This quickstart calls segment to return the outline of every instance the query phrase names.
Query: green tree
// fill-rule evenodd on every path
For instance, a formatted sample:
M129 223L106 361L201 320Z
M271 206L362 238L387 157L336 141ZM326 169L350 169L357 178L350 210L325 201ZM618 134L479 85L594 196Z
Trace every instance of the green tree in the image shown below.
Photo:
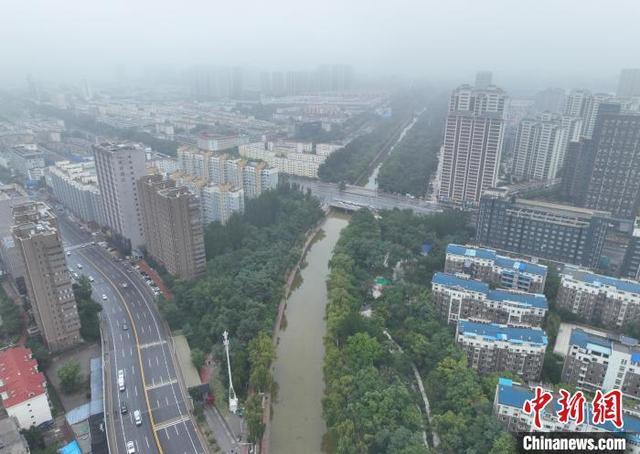
M73 286L74 295L76 300L78 313L81 325L80 332L83 339L88 342L93 342L100 339L100 330L99 313L102 309L101 305L92 300L92 286L88 276L82 275L78 281Z
M488 454L515 454L517 451L517 447L516 442L513 436L506 432L502 432L498 438L496 438Z
M62 391L67 394L71 394L77 392L81 387L83 378L81 372L81 368L80 363L76 360L70 360L58 369L57 374L61 384Z
M262 437L264 433L265 427L263 420L262 399L259 395L254 394L247 399L245 409L245 420L249 431L248 440L255 445Z
M203 351L197 348L193 348L191 352L191 359L194 366L199 372L202 367L203 367L205 360L205 355Z

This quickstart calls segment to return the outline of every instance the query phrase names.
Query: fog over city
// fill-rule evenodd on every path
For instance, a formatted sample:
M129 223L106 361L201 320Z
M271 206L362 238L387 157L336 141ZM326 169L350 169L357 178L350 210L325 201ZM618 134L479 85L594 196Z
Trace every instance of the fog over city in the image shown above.
M179 71L194 65L238 65L274 69L305 69L323 63L350 63L359 74L426 77L433 81L470 80L476 69L490 69L496 74L496 81L508 88L531 84L538 88L549 85L578 85L598 89L613 89L619 68L638 66L640 34L637 20L640 15L640 2L633 0L613 0L603 7L603 1L583 0L494 0L487 2L466 0L438 1L405 0L393 1L367 0L307 2L291 0L241 0L232 2L191 0L177 2L144 0L130 1L35 0L6 2L1 6L0 51L3 62L0 82L22 85L27 74L40 79L76 82L81 79L108 80L115 77L116 68L124 68L129 76L143 71Z

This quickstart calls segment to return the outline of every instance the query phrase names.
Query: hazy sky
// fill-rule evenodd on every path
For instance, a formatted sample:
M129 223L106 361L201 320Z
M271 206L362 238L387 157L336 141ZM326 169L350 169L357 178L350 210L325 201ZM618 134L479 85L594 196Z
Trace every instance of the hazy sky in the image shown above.
M581 77L586 81L614 82L620 67L640 67L640 0L420 0L208 0L0 0L0 80L23 80L28 72L39 78L66 77L74 83L83 77L108 79L114 76L116 66L122 63L129 71L148 65L171 65L178 69L194 64L227 65L247 65L276 68L306 68L321 63L351 63L358 72L431 77L435 79L469 79L476 69L493 69L496 81L522 79L563 81Z

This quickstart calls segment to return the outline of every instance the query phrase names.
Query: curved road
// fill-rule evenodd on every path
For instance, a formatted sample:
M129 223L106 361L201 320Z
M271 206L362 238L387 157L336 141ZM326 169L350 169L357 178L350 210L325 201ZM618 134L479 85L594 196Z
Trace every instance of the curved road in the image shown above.
M155 304L152 293L139 275L124 262L116 261L102 247L91 244L91 237L79 229L64 216L58 216L59 224L66 249L71 254L67 256L67 265L79 274L85 274L93 278L93 298L103 305L102 317L107 328L103 342L105 350L105 393L107 429L112 453L126 453L126 443L133 440L137 453L183 454L206 453L187 405L186 392L181 379L176 372L174 360L168 341L169 337ZM119 370L124 371L126 388L122 393L118 388L117 375ZM133 413L137 409L142 413L142 426L136 426L133 420ZM126 402L129 412L122 416L120 409L121 402Z

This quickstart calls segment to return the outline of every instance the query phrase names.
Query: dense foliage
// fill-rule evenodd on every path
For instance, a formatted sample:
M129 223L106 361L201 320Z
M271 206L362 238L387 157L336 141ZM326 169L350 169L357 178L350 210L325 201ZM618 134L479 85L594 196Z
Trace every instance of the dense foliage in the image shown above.
M318 177L324 181L337 182L344 182L355 184L367 176L377 155L395 141L408 117L395 115L389 119L377 119L373 130L354 139L344 147L332 153L318 169Z
M427 421L421 413L422 401L415 391L411 363L415 364L426 383L434 417L434 428L441 440L438 452L512 452L513 439L501 430L491 414L491 403L498 375L482 378L466 365L466 357L454 343L451 331L439 320L429 299L429 283L432 273L443 268L446 243L467 241L471 233L467 227L468 220L463 213L448 212L427 216L417 216L408 211L386 211L377 218L365 210L356 213L342 234L330 263L331 271L328 283L327 333L325 364L326 394L323 406L329 432L327 441L337 453L358 452L427 452L421 436ZM393 284L375 301L369 291L375 276L395 277ZM385 329L402 348L402 354L386 339ZM420 254L424 241L433 247L427 257ZM370 318L360 314L364 306L373 309Z
M270 392L273 381L270 370L270 365L275 355L271 337L278 306L284 295L284 286L287 272L298 261L306 233L322 218L323 213L316 199L287 184L281 184L277 190L264 193L257 199L248 201L244 215L232 217L226 225L215 223L208 225L204 236L209 269L205 276L193 282L175 281L171 287L175 298L170 301L160 298L159 307L172 329L182 329L194 351L213 352L222 361L221 334L227 329L230 336L230 349L235 389L238 395L245 396L249 392ZM262 428L259 422L261 406L250 396L246 408L246 416L251 422L252 438L257 439ZM197 353L194 361L201 362L201 356ZM221 374L221 378L226 381L226 374Z
M77 283L74 283L73 287L74 295L76 300L78 313L81 325L80 332L83 339L88 342L93 342L100 339L99 313L102 309L101 305L97 303L91 298L92 292L92 286L87 276L82 275Z
M421 198L427 194L429 180L437 169L439 151L442 139L443 121L445 112L441 103L429 107L429 110L422 113L414 125L406 134L401 142L396 145L393 151L383 163L377 177L378 187L383 191L402 194L410 194Z

